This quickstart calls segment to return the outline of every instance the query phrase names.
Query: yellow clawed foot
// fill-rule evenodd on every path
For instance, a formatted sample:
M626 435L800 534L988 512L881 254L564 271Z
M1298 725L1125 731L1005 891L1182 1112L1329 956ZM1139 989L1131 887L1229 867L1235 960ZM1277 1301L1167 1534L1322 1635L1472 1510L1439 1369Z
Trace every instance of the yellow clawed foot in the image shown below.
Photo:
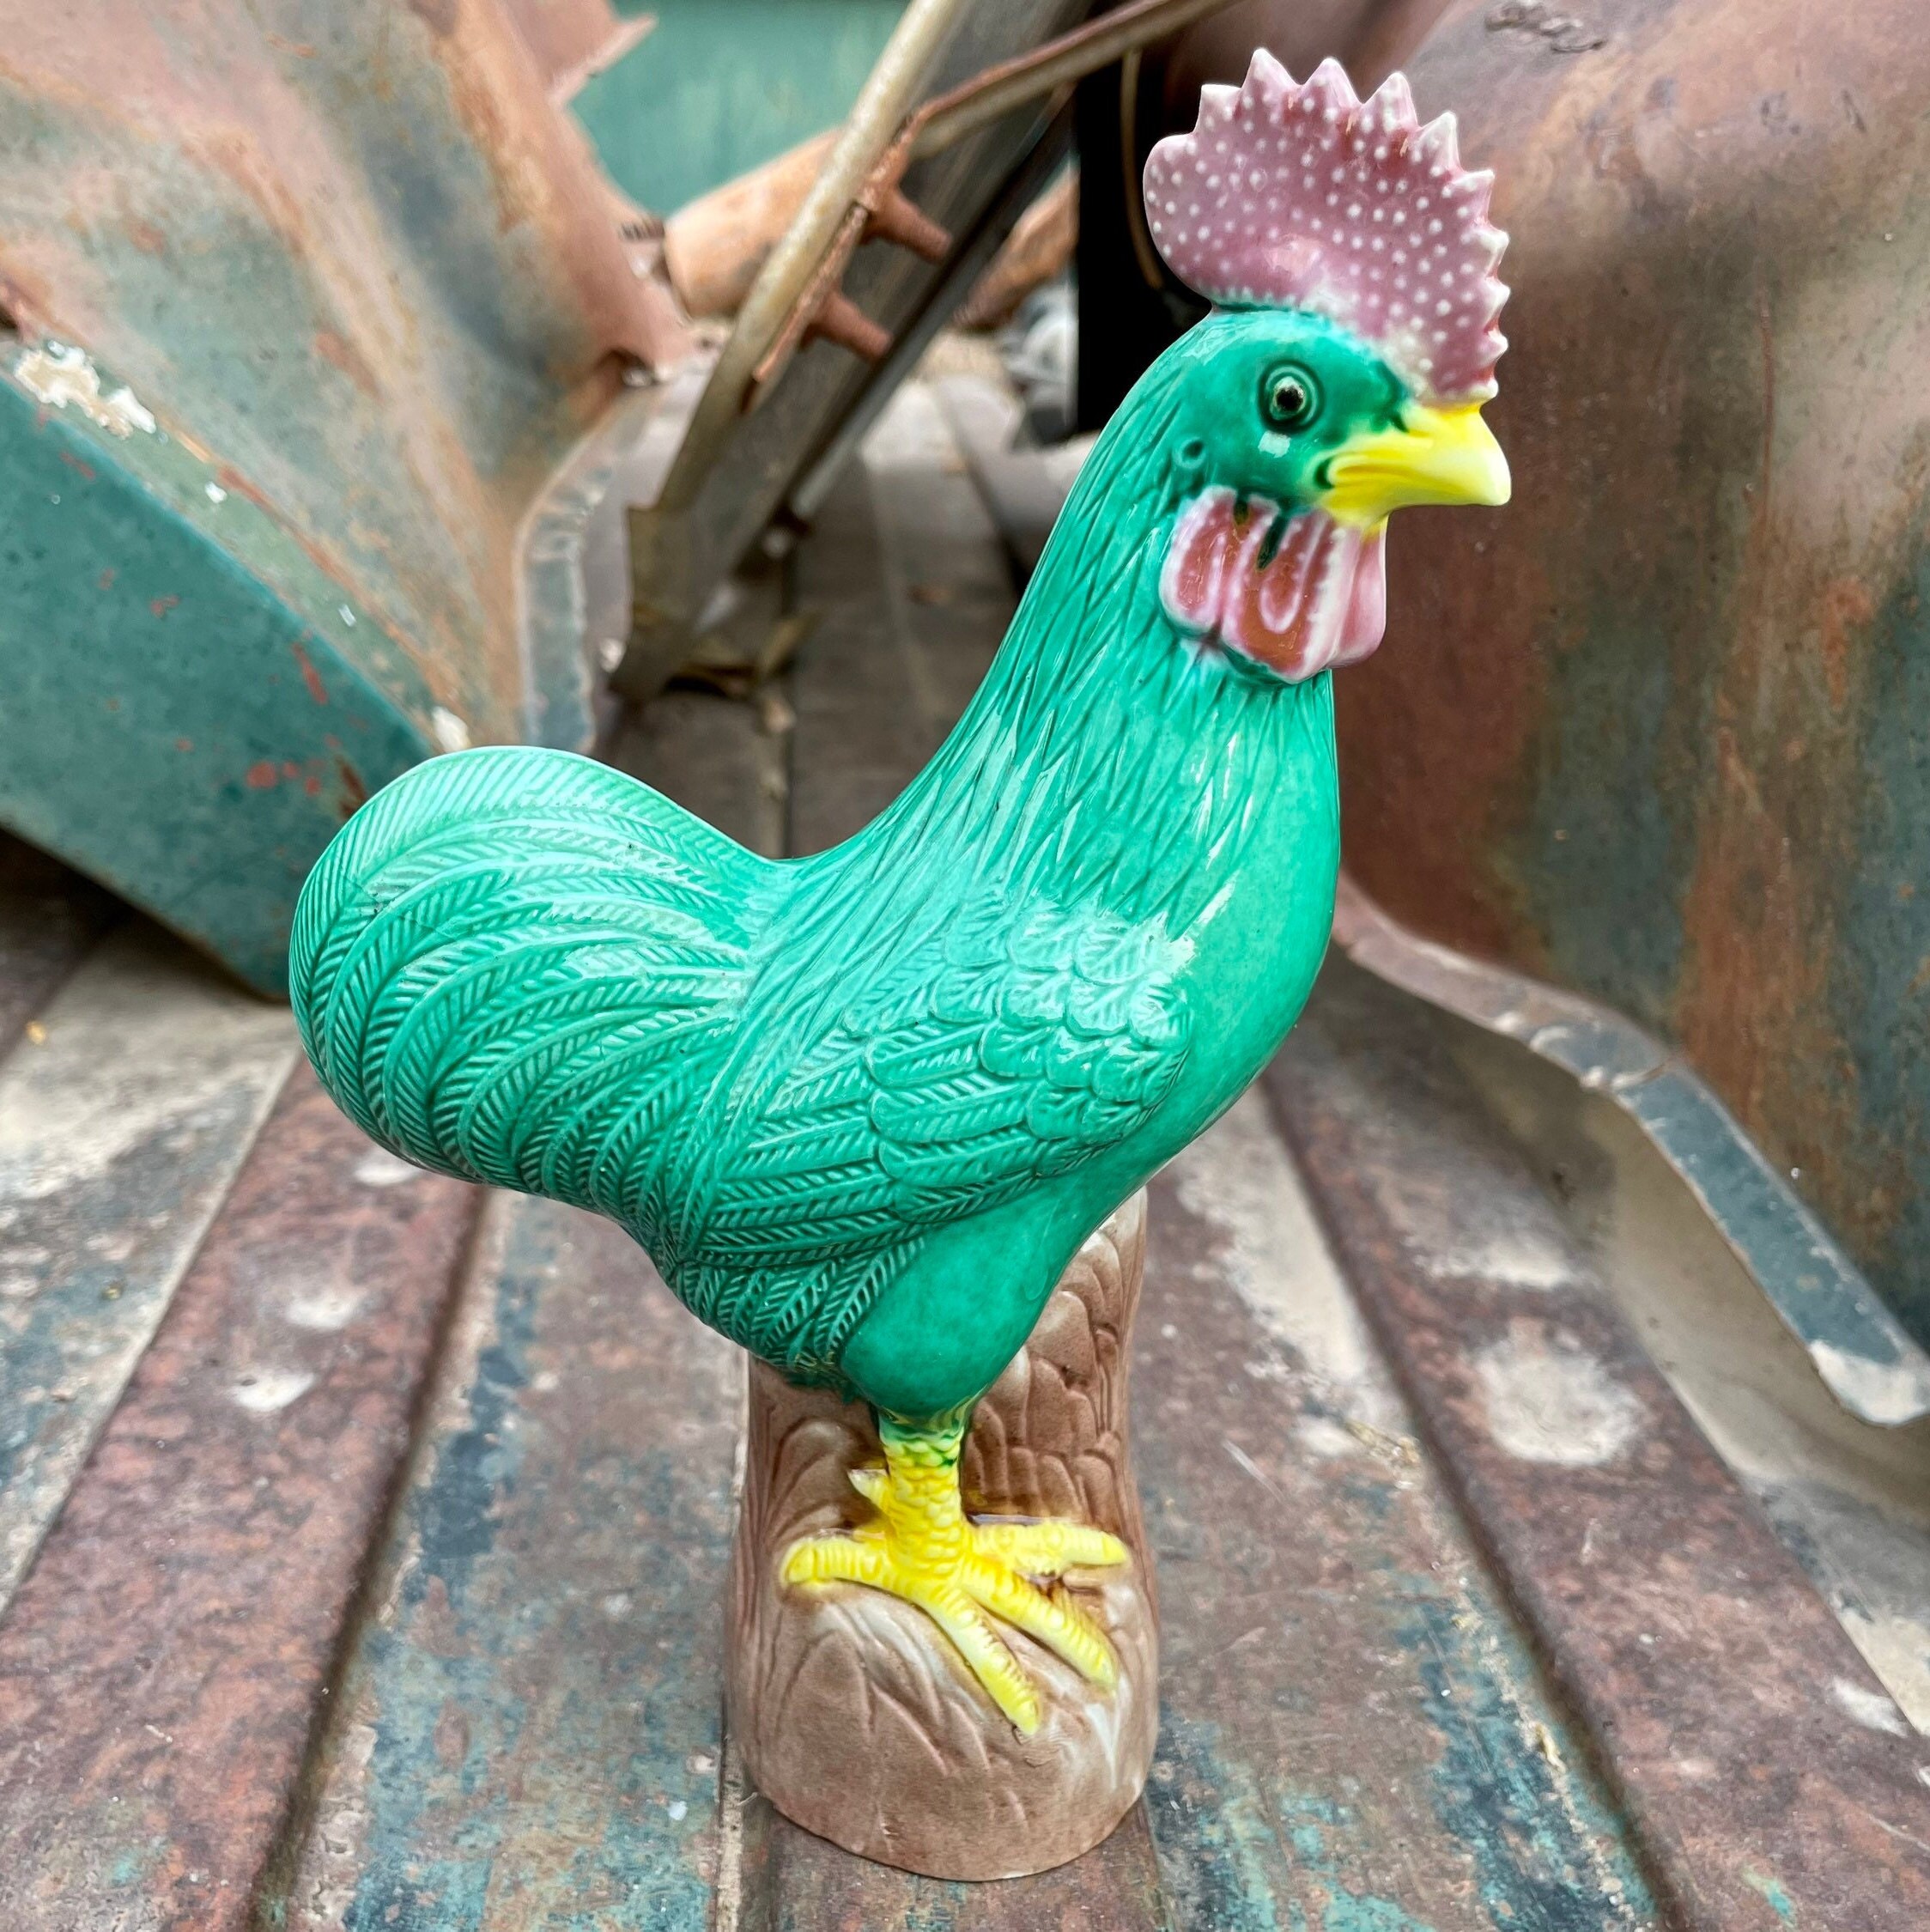
M1106 1635L1062 1588L1048 1592L1031 1579L1055 1580L1070 1570L1116 1566L1129 1555L1120 1540L1102 1530L1059 1520L979 1525L965 1517L958 1492L957 1463L963 1426L927 1432L896 1432L885 1427L886 1468L853 1472L852 1484L879 1510L879 1517L851 1534L810 1539L792 1546L780 1573L786 1584L864 1583L919 1607L942 1628L998 1709L1023 1734L1036 1731L1041 1716L1037 1690L991 1621L993 1618L1032 1636L1103 1688L1116 1683L1117 1665Z

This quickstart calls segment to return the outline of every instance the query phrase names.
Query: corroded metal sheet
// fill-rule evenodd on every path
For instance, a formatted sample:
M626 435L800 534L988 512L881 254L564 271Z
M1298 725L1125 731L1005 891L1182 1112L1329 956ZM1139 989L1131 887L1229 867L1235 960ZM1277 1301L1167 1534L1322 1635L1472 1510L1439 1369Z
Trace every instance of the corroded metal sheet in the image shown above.
M1920 1743L1818 1595L1660 1376L1510 1143L1412 1005L1359 971L1336 963L1266 1080L1307 1167L1338 1254L1503 1577L1593 1736L1673 1913L1691 1932L1781 1932L1791 1923L1907 1932L1930 1919L1930 1859Z
M1833 1237L1749 1139L1728 1111L1677 1052L1599 1003L1421 939L1389 917L1343 875L1334 926L1334 942L1349 957L1390 982L1527 1048L1591 1091L1606 1094L1633 1119L1694 1194L1698 1204L1809 1356L1836 1400L1860 1419L1889 1427L1930 1414L1930 1360Z
M1564 54L1519 9L1463 0L1411 65L1417 96L1460 108L1463 155L1496 171L1496 219L1510 231L1508 353L1491 419L1514 468L1514 502L1478 530L1423 512L1399 536L1387 647L1338 690L1350 864L1373 896L1423 933L1593 993L1678 1043L1922 1340L1930 1334L1930 1031L1924 1027L1930 788L1920 727L1930 695L1930 49L1917 0L1841 7L1819 0L1592 0L1572 9L1598 46Z
M495 1198L408 1485L334 1708L282 1913L300 1932L403 1924L448 1932L575 1924L615 1932L701 1928L712 1899L722 1751L719 1651L742 1359L671 1300L634 1244L609 1223L543 1201Z
M1508 1607L1489 1577L1321 1241L1264 1103L1252 1094L1174 1164L1152 1188L1150 1249L1135 1363L1138 1455L1161 1589L1165 1723L1149 1796L1175 1932L1265 1932L1294 1925L1464 1931L1533 1925L1556 1932L1634 1932L1658 1923L1632 1847L1588 1770L1589 1746L1548 1697Z
M612 392L616 351L652 361L677 340L660 297L630 270L612 199L581 137L549 102L542 71L505 9L485 0L426 0L400 9L373 0L276 0L266 6L116 0L83 11L9 4L0 109L12 162L0 187L0 305L109 363L157 417L186 432L234 473L225 487L268 503L479 740L522 737L526 680L515 634L512 565L518 521L543 479Z
M0 1631L0 1921L13 1932L88 1932L118 1924L152 1932L242 1932L288 1809L370 1540L377 1532L475 1209L475 1191L396 1162L345 1121L303 1066L290 1080Z
M291 1017L240 992L150 928L131 927L111 936L62 988L0 1067L0 1607L21 1577L163 1314L298 1052Z
M501 0L273 0L267 6L137 0L67 9L0 3L0 520L9 541L0 588L0 822L103 880L270 993L283 991L287 922L300 877L356 803L419 758L467 743L527 739L586 749L595 729L590 608L573 557L557 555L549 481L617 393L625 359L665 363L684 346L668 299L622 237L630 210L603 179ZM561 514L588 510L579 465ZM521 570L525 533L548 545Z

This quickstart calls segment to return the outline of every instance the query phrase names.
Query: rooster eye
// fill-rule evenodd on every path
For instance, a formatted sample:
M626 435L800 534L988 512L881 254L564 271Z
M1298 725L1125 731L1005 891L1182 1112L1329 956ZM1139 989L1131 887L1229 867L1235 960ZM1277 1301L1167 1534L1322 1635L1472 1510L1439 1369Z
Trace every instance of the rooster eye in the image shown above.
M1305 426L1318 409L1317 390L1310 374L1296 365L1285 365L1269 371L1263 382L1261 397L1263 410L1269 421L1278 428L1290 431Z

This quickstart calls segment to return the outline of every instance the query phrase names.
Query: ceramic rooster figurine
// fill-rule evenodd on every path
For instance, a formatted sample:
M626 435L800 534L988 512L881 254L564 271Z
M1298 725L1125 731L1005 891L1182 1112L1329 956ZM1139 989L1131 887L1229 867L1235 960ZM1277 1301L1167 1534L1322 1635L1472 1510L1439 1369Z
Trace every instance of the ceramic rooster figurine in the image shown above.
M787 1586L865 1585L917 1604L1021 1731L1040 1722L1039 1693L1000 1632L1022 1630L1103 1686L1115 1667L1105 1633L1052 1578L1126 1558L1113 1537L1077 1522L975 1524L962 1506L958 1464L974 1404L1017 1352L1083 1237L1241 1094L1296 1020L1321 961L1334 904L1339 832L1330 671L1372 652L1384 629L1386 519L1402 505L1504 502L1508 471L1478 409L1494 390L1502 235L1486 222L1490 177L1460 168L1451 117L1418 127L1405 81L1393 77L1363 106L1331 62L1302 86L1261 52L1241 88L1207 88L1194 133L1161 143L1146 167L1146 211L1165 259L1217 307L1146 373L1089 455L986 683L941 750L891 809L839 848L786 863L756 857L641 783L585 758L534 749L485 749L434 760L394 782L348 823L310 877L294 922L293 985L305 1046L331 1094L379 1142L421 1165L597 1209L628 1230L694 1313L796 1381L828 1385L875 1408L885 1462L860 1477L851 1533L798 1542L783 1563Z

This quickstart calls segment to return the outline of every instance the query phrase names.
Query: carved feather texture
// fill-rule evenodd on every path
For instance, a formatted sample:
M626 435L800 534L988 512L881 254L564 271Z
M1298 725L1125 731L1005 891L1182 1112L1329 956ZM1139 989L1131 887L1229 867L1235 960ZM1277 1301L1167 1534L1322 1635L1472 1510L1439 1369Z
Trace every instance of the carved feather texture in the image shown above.
M495 748L432 761L385 790L331 847L304 895L295 926L294 989L305 1043L330 1091L371 1135L421 1165L593 1208L629 1229L695 1313L792 1374L832 1380L844 1342L895 1267L932 1230L993 1206L1119 1142L1157 1109L1184 1065L1187 1025L1174 986L1189 944L1100 908L971 894L968 879L881 913L899 927L868 936L835 879L759 860L627 775L564 753Z

